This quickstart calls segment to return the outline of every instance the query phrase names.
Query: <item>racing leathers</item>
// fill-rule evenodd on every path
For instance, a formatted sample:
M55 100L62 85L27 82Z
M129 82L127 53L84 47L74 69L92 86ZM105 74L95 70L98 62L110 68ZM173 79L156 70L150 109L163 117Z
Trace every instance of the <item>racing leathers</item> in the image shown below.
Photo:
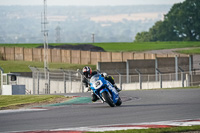
M114 79L113 77L108 75L106 76L105 77L102 73L101 76L103 77L111 83L118 92L121 91L115 84ZM91 93L92 101L94 102L98 100L99 99L92 91ZM87 87L89 87L88 91L90 91L91 90L87 81L87 80L89 80L84 77L82 81L85 85ZM92 76L97 74L97 71L93 71L90 77L89 78L93 77Z

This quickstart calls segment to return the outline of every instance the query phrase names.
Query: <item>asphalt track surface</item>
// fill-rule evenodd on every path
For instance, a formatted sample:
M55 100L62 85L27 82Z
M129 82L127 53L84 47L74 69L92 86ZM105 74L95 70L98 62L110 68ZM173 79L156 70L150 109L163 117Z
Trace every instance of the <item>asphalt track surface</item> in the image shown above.
M46 130L63 128L67 128L104 125L117 124L139 123L146 122L152 122L174 120L191 119L195 119L200 118L200 89L169 89L165 90L152 90L130 91L121 91L120 95L123 101L122 105L119 107L115 107L111 108L105 103L96 103L74 104L62 106L50 107L46 108L47 110L26 111L10 112L4 112L0 111L0 132L25 131ZM90 97L90 93L85 93L83 94L72 94L77 96Z

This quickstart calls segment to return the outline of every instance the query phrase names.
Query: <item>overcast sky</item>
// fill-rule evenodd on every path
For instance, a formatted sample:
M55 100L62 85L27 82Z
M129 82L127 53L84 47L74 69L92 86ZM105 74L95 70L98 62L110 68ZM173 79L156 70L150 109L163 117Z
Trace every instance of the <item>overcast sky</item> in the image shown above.
M155 5L162 4L171 4L171 5L175 3L183 2L185 0L47 0L47 5L51 5L49 6L56 5L78 5L76 6L83 5L87 5L91 6L100 5L109 5L113 6L118 5L136 5L153 4L157 4ZM43 1L45 0L0 0L0 5L43 5Z

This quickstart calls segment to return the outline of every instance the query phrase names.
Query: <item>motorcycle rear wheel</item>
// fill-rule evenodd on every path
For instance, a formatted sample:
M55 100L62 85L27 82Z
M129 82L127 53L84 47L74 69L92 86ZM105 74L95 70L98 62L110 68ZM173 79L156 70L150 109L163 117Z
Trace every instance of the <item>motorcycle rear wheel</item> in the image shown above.
M108 95L108 91L107 93L106 91L102 93L102 95L105 100L109 105L110 107L114 107L115 105L112 100L109 94Z

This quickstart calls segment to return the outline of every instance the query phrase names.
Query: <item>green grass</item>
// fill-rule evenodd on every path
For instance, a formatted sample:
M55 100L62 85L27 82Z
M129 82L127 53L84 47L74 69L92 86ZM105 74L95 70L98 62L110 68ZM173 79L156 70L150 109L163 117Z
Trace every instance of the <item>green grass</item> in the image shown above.
M64 96L58 95L20 95L4 96L0 95L0 110L2 109L20 105L32 103L38 103L46 101L52 101L56 98L65 98Z
M98 46L104 48L104 50L109 51L117 52L124 51L143 51L152 50L169 49L179 48L196 47L200 47L200 42L121 42L117 43L95 43L92 45ZM17 47L34 48L44 44L0 44L0 46L13 47ZM74 43L70 45L74 45L81 44L86 44L86 43ZM62 45L65 43L59 44L54 43L52 44L48 44L51 45ZM91 44L92 43L88 43L87 44Z
M135 43L97 43L93 45L101 47L103 48L107 51L134 51L138 52L143 51L153 50L170 49L179 48L196 47L200 47L200 42L143 42L141 43L137 42L133 42Z
M42 68L44 67L44 63L42 62L37 62L21 61L6 61L0 60L0 67L3 68L3 69L5 73L14 72L31 72L31 71L28 66L30 65L31 66L35 67ZM52 69L60 69L60 68L72 70L82 69L85 65L72 64L62 63L49 63L49 68ZM96 68L96 66L94 65L87 65L90 66L94 71Z
M112 131L102 132L105 133L178 133L190 131L200 131L200 127L199 125L197 126L190 126L180 127L164 128L157 128L147 129L143 129L127 130L116 131ZM96 132L87 132L90 133L98 133Z
M31 48L35 48L42 45L43 47L43 44L0 44L0 46L5 47L18 47ZM61 44L48 44L50 45L54 45L52 46L59 45L63 45Z
M1 47L18 47L31 48L35 48L43 44L0 44Z
M182 50L176 51L183 54L200 54L200 48L195 48L197 49L184 50Z

